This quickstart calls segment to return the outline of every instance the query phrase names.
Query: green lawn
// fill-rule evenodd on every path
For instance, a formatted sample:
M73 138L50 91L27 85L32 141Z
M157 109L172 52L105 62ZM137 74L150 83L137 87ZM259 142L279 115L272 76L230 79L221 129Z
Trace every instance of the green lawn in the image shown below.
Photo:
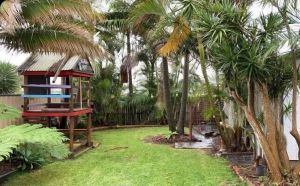
M180 186L205 185L240 185L238 178L230 170L226 161L222 159L213 157L200 150L179 150L163 145L144 143L143 138L149 135L164 134L168 133L167 128L149 128L129 129L109 130L94 133L94 141L102 142L99 147L84 154L76 159L57 162L48 165L39 170L29 173L19 173L9 178L8 182L4 184L9 185L21 186L30 185L51 185L55 186L68 185L72 186L79 185L87 185L91 186L96 185L113 186L117 185L121 186L134 185L139 185L144 186L148 185L159 186L176 185Z

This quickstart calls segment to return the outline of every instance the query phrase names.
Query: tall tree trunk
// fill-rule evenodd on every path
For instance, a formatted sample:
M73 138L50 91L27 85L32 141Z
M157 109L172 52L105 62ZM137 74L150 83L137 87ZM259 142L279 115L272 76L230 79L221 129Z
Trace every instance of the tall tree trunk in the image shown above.
M260 124L257 120L253 112L252 112L248 109L244 107L243 109L245 113L245 115L249 123L253 129L256 136L262 148L270 173L271 179L277 183L280 183L283 179L278 163L275 159L272 152L266 137L263 132L260 126Z
M299 132L297 128L297 105L298 87L298 72L296 58L296 53L294 49L291 50L292 60L293 75L292 82L292 129L290 132L290 133L295 139L297 143L299 151L298 152L298 157L300 160L300 136Z
M290 53L291 57L292 71L293 75L292 80L292 128L290 132L290 133L294 138L296 141L299 150L298 153L298 157L300 160L300 136L299 132L297 128L297 106L298 86L298 73L296 51L296 45L290 42L291 46L291 51ZM292 41L293 39L293 34L290 27L289 22L288 14L288 10L286 10L286 7L282 8L280 6L278 2L279 1L270 1L273 6L276 7L283 19L283 22L287 31L288 37L289 40ZM295 175L299 176L300 170L300 163L298 163L295 167L293 171L294 175Z
M203 45L202 40L200 35L198 35L198 50L200 57L200 64L203 76L205 83L205 84L207 91L208 99L210 106L209 104L210 110L213 106L213 100L212 91L210 85L208 76L207 72L205 54L205 50Z
M184 133L184 127L186 115L187 102L188 94L189 69L189 51L186 51L185 54L184 65L183 82L182 92L181 101L180 112L177 124L177 132L179 135L183 135Z
M277 145L277 137L276 135L277 133L274 115L272 112L271 107L271 102L269 96L268 89L266 84L262 84L260 87L260 91L262 95L263 101L264 122L264 123L266 127L266 135L269 145L270 143L270 148L274 157L276 161L276 162L280 162ZM281 169L281 165L280 163L280 167ZM286 149L281 149L284 150Z
M148 89L149 93L149 97L151 98L155 97L156 93L156 89L157 91L156 87L154 73L155 75L155 69L156 57L154 57L154 58L150 60L150 65L149 80L149 91Z
M129 89L129 96L132 96L133 92L133 88L132 73L132 68L130 64L130 67L128 69L128 73ZM126 33L127 43L127 55L130 56L131 56L131 45L130 36L130 32L129 29Z
M169 129L171 132L175 132L176 130L176 126L174 120L174 115L172 109L171 94L170 92L169 77L168 62L166 57L164 57L162 58L163 74L163 80L164 94L164 98L166 111L169 128Z
M283 95L279 95L278 97L273 99L273 104L274 112L273 110L275 121L277 137L276 142L277 140L277 149L279 150L278 152L281 164L281 167L286 171L290 171L291 168L287 151L286 140L284 133L283 125L283 110L282 112L283 104Z
M255 113L252 103L254 102L254 89L250 80L248 83L248 104L245 104L240 97L241 96L238 96L236 92L233 92L232 94L236 102L240 105L244 112L247 120L251 126L254 131L254 133L262 148L270 173L271 179L277 183L280 183L283 179L283 177L280 170L279 162L277 162L273 154L269 144L266 136L263 131L261 127L261 125L257 119Z

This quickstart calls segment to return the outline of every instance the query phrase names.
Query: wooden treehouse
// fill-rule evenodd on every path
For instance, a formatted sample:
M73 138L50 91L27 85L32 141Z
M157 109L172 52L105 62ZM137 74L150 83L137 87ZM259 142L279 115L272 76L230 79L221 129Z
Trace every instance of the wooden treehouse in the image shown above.
M92 124L91 113L92 115L90 88L90 80L94 73L91 63L88 60L75 56L68 58L64 56L55 54L38 54L33 55L18 68L18 73L24 76L24 85L22 85L25 93L21 96L24 98L23 113L22 115L25 122L32 123L41 123L49 127L56 127L61 131L68 135L69 139L69 147L72 152L76 151L76 147L82 147L82 145L92 146L91 136L92 130L91 122ZM74 134L85 134L87 136L81 135L82 139L76 139L77 135ZM79 129L78 125L85 126L80 128Z

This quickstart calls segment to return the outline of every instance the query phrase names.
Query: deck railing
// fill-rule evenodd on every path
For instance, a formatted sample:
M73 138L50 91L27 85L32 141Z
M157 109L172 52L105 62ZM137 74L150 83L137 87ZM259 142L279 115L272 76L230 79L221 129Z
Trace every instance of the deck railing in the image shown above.
M3 128L10 125L15 124L19 124L23 123L23 120L21 116L21 113L23 109L22 106L24 103L24 101L20 94L15 94L11 95L0 95L0 103L9 106L11 106L19 110L20 110L20 117L10 120L0 120L0 128ZM34 106L30 109L38 109L40 106L37 104L42 104L46 101L43 99L35 99L31 101L32 104L36 104L36 106ZM58 102L61 100L59 99L53 99L53 102Z

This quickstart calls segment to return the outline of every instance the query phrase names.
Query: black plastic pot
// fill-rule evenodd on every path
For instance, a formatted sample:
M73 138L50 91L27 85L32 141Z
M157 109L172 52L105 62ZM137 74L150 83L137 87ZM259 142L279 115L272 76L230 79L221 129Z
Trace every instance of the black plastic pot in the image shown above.
M257 165L256 168L256 175L259 176L265 176L266 169L265 165Z

